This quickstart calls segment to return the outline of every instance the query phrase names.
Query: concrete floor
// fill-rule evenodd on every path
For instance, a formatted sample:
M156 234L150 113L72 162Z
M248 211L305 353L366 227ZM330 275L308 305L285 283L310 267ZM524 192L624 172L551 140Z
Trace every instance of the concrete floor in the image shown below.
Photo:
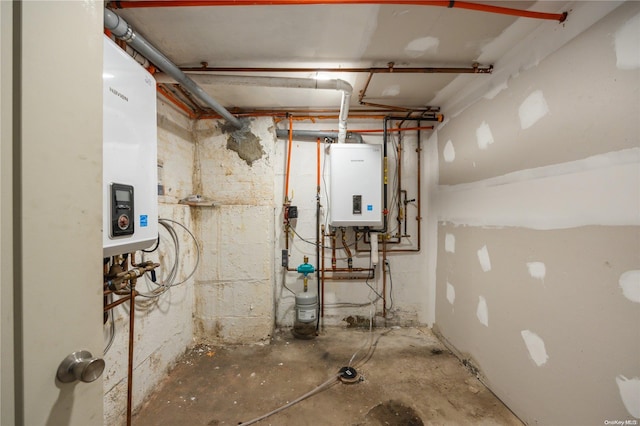
M357 426L391 425L402 426L479 424L486 425L523 425L516 417L461 364L427 328L406 328L374 329L372 334L363 329L328 328L313 340L294 339L289 330L277 331L270 345L235 346L225 347L199 346L185 354L158 389L133 418L133 425L235 425L255 419L298 398L324 383L344 367L357 352L352 364L360 375L356 383L344 383L336 379L308 398L257 423L259 425L332 426L336 425Z

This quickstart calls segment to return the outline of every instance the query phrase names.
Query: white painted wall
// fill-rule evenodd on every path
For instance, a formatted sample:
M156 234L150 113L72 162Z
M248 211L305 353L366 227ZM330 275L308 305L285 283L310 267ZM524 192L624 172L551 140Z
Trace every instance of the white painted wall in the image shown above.
M196 209L198 235L202 242L202 266L197 273L195 319L197 341L219 343L254 343L268 341L274 328L273 246L274 242L274 217L273 184L275 143L271 119L252 119L245 122L246 126L241 132L228 129L228 124L213 120L198 120L195 135L197 149L194 186L196 192L214 201L215 207ZM228 148L232 134L240 136L237 151Z
M631 281L640 267L640 125L640 98L638 90L640 78L640 3L580 2L573 4L570 18L561 26L546 23L511 54L496 75L482 85L470 86L448 102L456 111L430 140L428 157L439 159L429 184L433 208L429 228L431 245L429 264L438 263L430 273L429 288L436 288L436 328L463 357L479 368L484 381L519 416L528 424L605 424L610 421L640 418L640 367L638 331L640 311L634 295L638 284Z
M135 318L133 392L133 407L135 411L175 364L177 358L193 343L194 277L184 283L175 287L156 299L137 298ZM177 221L195 234L196 229L191 208L177 202L192 193L192 178L195 148L192 139L192 121L158 98L158 159L163 162L165 195L159 197L159 217ZM116 336L111 348L105 357L106 365L104 376L105 407L104 424L114 425L124 424L126 417L128 339L129 335L129 304L125 303L114 309L116 321ZM183 280L192 271L197 258L195 245L189 234L178 225L171 223L180 239L178 281ZM165 279L175 258L175 249L169 233L163 226L158 226L161 239L159 252L148 256L162 264L157 271L159 279ZM147 293L156 287L140 279L136 290ZM105 327L105 337L109 335L109 323Z

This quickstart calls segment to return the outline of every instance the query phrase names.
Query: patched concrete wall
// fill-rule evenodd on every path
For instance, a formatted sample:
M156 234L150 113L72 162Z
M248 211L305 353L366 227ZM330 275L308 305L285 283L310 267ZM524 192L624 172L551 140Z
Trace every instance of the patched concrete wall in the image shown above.
M552 54L513 73L504 85L487 82L485 95L443 124L430 141L431 156L438 159L439 174L434 174L430 183L432 206L429 230L432 240L430 262L437 261L437 273L429 278L436 283L436 326L443 338L477 369L485 382L526 424L603 424L640 418L640 127L640 99L638 90L640 78L640 4L629 1L602 17ZM578 3L564 28L552 27L547 31L561 38L563 29L571 32L590 13L591 3ZM541 47L534 38L518 50L535 51Z
M133 406L135 410L156 387L174 365L176 360L193 341L194 278L174 288L156 299L136 298L134 349ZM178 221L194 233L195 227L191 208L177 204L178 200L192 193L192 173L194 153L194 144L192 140L192 122L187 118L159 99L158 104L158 159L164 164L164 176L165 196L159 196L159 217ZM104 374L104 424L115 425L126 423L127 371L129 328L129 304L125 303L114 309L116 336L111 348L105 357L106 367ZM177 225L173 224L180 241L178 280L182 280L192 271L196 261L196 248L190 236ZM159 226L161 241L159 253L147 258L158 260L162 265L158 270L158 279L165 279L175 258L175 252L172 240L164 228ZM136 287L139 292L147 293L156 287L141 279ZM105 326L105 336L108 336L109 322Z
M274 326L274 299L273 256L274 234L274 171L272 159L275 146L275 137L272 119L251 119L245 121L242 129L236 130L217 120L205 120L197 122L195 137L197 150L195 159L194 180L195 192L215 201L215 207L193 208L197 218L199 238L202 242L202 266L197 273L195 317L196 337L199 341L219 343L254 343L269 340Z

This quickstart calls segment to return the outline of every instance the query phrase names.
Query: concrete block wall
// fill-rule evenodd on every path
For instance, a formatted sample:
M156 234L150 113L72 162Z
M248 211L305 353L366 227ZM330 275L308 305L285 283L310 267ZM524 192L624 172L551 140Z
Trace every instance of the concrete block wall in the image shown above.
M273 245L274 241L274 180L273 155L276 142L272 119L253 119L245 121L243 130L230 129L225 123L214 120L197 121L195 136L197 150L194 187L196 192L215 201L215 207L195 208L198 235L202 243L202 265L198 272L195 289L195 317L196 337L199 341L215 343L255 343L269 340L274 327Z
M183 284L175 287L156 299L146 299L140 296L136 300L134 350L133 397L134 411L157 386L175 364L176 360L193 341L194 278ZM192 193L192 175L194 152L191 121L159 99L158 104L158 159L163 162L165 195L159 197L159 217L177 221L193 232L195 228L192 212L188 206L177 204L179 200ZM104 376L104 424L114 425L125 424L126 418L128 341L129 337L129 304L125 303L114 309L116 336L111 348L105 356L106 366ZM176 230L180 243L178 278L182 280L192 271L196 261L196 248L190 236L176 224L172 224ZM159 226L161 241L159 253L150 254L148 258L158 260L162 266L157 270L159 279L165 279L176 255L171 237L163 227ZM140 279L136 289L146 294L155 287ZM109 324L105 324L105 335L108 335Z
M433 237L429 263L435 263L436 329L475 368L488 386L527 424L603 425L615 421L636 421L640 416L640 297L640 126L640 97L638 92L640 77L640 3L611 4L584 2L576 4L565 26L547 25L518 50L524 54L545 49L552 36L562 40L564 31L575 34L545 56L513 68L513 74L486 83L484 96L465 106L440 127L430 140L430 157L439 159L429 187L432 204L429 233Z

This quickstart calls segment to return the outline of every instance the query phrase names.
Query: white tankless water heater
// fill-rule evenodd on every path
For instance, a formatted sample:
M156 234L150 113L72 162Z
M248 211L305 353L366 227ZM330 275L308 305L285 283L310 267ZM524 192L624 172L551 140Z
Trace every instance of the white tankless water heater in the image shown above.
M158 236L156 88L155 78L110 39L104 36L103 92L103 258L131 252L153 246Z
M330 202L329 209L330 225L336 227L345 226L379 227L383 225L382 181L382 146L369 144L332 144L329 149L330 165Z

